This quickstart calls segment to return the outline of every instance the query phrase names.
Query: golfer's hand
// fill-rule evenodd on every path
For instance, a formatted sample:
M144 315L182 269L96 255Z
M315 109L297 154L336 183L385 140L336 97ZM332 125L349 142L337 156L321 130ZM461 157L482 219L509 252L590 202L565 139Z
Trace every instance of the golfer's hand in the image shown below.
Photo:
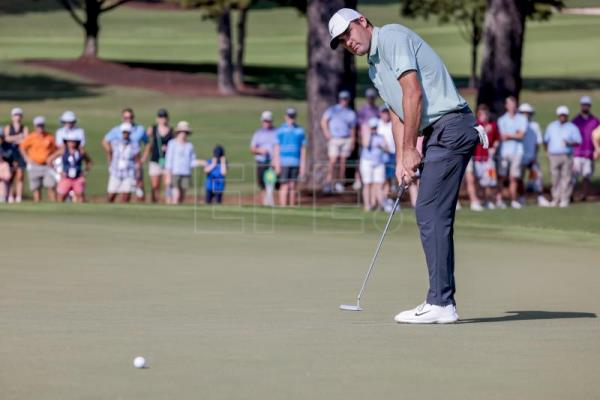
M418 177L417 170L421 162L422 157L418 151L414 148L408 148L404 149L402 157L402 162L404 182L409 183L415 182Z

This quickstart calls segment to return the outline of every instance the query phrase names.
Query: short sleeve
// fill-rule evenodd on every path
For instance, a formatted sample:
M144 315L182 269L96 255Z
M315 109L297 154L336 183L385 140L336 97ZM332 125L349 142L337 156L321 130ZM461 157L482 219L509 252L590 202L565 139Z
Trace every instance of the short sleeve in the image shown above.
M193 168L196 161L196 155L195 151L194 146L190 144L190 167Z
M528 125L528 121L526 117L522 116L519 120L519 123L518 130L522 132L526 132L527 130Z
M258 132L255 132L252 137L251 140L250 146L253 147L257 145L257 140Z
M573 124L571 124L572 136L574 142L580 144L581 144L582 140L582 138L579 129Z
M548 125L548 127L547 127L544 135L543 138L544 143L546 143L546 145L549 141L550 135L551 126L553 125Z
M323 115L324 118L328 120L331 119L333 111L333 109L334 108L330 107L328 108L327 108Z
M169 171L172 169L172 165L173 159L172 161L173 153L173 141L169 141L167 145L167 149L165 157L165 169Z
M357 112L351 111L350 115L350 123L352 127L356 126L358 121L358 117L356 113Z
M275 140L275 144L280 145L281 143L282 137L283 135L281 129L278 129L276 135Z
M301 128L299 137L300 136L299 140L300 146L304 146L306 145L305 134L304 129L302 129Z
M413 42L409 36L402 33L394 32L393 36L389 34L383 37L380 35L382 55L383 61L387 63L397 78L399 78L404 72L417 69L416 50Z

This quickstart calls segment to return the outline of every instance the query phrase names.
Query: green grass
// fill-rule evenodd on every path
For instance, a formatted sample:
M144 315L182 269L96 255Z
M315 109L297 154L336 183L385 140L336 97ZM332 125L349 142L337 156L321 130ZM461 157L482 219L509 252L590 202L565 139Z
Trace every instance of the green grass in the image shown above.
M514 211L481 214L459 212L456 231L459 312L466 323L450 326L402 326L392 323L393 314L422 300L426 289L426 273L412 213L403 213L402 224L392 227L364 301L365 312L353 314L337 311L338 304L352 301L371 256L379 232L370 220L331 224L344 231L313 230L314 216L310 209L276 211L273 225L266 219L252 225L254 209L246 208L197 209L196 218L192 207L109 206L105 205L25 205L0 208L3 261L0 267L0 355L0 397L4 399L163 398L191 399L200 397L213 399L316 398L342 399L407 397L461 399L529 398L534 399L594 398L600 390L596 370L600 334L597 253L600 237L599 205L576 206L568 210L537 210L537 214ZM134 370L131 360L141 354L149 360L149 370ZM331 222L325 209L315 211L320 224ZM339 211L337 218L359 217L355 210ZM246 230L236 230L235 217L247 220ZM383 215L375 220L381 227Z

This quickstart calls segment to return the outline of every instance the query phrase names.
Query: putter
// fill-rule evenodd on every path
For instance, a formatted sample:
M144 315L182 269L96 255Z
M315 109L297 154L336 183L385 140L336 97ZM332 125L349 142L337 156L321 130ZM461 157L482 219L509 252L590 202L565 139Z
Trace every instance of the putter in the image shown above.
M400 186L394 205L388 217L387 222L381 236L377 247L369 268L366 274L359 292L357 297L357 301L355 305L344 304L340 305L339 309L346 311L362 311L361 307L360 302L368 281L370 277L381 248L383 242L387 232L392 219L399 204L401 199L409 186L403 182Z

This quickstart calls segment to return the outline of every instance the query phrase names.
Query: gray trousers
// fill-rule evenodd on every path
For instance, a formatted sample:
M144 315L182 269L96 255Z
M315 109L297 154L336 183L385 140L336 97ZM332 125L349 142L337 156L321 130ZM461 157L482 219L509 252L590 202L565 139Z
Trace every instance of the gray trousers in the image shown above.
M573 182L572 178L573 164L573 158L569 155L564 154L560 155L549 155L549 160L552 184L552 199L556 202L569 202L571 196L573 191Z
M468 107L461 111L447 114L424 131L423 162L416 208L416 216L429 273L430 286L427 295L427 303L435 305L444 306L455 303L454 254L453 231L455 212L461 182L468 162L479 139L475 126L475 118Z

